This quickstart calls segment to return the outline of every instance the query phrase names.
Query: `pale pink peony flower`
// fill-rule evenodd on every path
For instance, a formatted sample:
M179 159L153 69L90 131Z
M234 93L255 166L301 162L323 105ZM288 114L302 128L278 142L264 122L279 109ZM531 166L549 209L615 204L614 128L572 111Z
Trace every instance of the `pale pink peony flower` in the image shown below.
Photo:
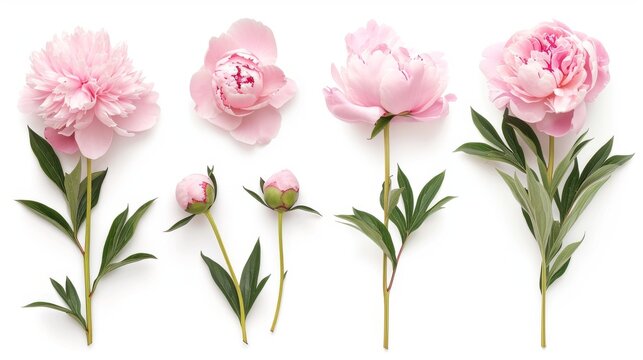
M193 214L203 213L210 208L214 201L214 188L211 179L207 176L199 174L194 174L186 177L177 184L175 193L177 202L181 209Z
M123 136L132 136L136 133L149 129L156 123L160 111L156 102L158 94L152 91L152 85L144 82L141 72L134 69L131 61L127 56L127 48L124 43L112 48L107 32L91 32L78 28L71 34L64 34L47 43L43 50L33 53L31 60L32 72L27 75L26 86L22 94L19 106L23 112L36 115L43 119L46 126L44 136L56 150L66 153L76 153L79 149L83 156L93 159L103 156L110 147L114 133Z
M338 87L323 89L328 110L339 119L349 122L362 122L373 124L381 117L387 115L396 115L392 121L426 121L443 117L448 113L448 102L456 100L454 95L443 95L447 85L447 64L439 53L413 53L408 49L401 46L399 38L390 27L378 24L371 19L366 26L345 37L348 55L345 67L340 70L333 64L331 68L331 73Z
M586 102L591 102L606 85L609 79L608 65L609 58L602 44L597 40L572 30L561 22L544 22L532 29L517 32L504 44L498 44L490 47L483 52L484 59L481 63L481 69L489 81L490 97L497 108L509 108L513 115L528 123L535 124L536 129L549 135L558 137L566 134L572 130L578 131L584 124L586 112Z
M292 172L288 170L281 170L266 180L263 187L264 199L270 208L281 211L290 209L295 204L298 199L299 193L299 185L298 181Z
M249 19L241 19L231 25L227 32L211 39L205 58L205 65L191 78L190 89L191 95L196 104L195 108L198 115L230 133L233 138L247 144L266 144L278 134L281 122L281 115L277 110L293 97L297 89L293 80L287 78L279 67L274 65L277 55L276 43L272 31L262 23Z

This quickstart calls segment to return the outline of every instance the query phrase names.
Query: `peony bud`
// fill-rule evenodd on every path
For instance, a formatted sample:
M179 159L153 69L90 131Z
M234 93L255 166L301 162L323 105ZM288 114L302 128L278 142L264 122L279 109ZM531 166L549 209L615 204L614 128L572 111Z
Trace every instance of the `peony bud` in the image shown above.
M289 210L297 201L299 194L299 184L295 176L288 170L282 170L269 178L264 184L263 189L265 203L271 208L275 210L282 211Z
M205 212L211 207L214 202L214 189L213 184L209 177L199 174L194 174L184 178L182 181L177 184L176 191L176 199L180 207L187 212L193 214L200 214Z

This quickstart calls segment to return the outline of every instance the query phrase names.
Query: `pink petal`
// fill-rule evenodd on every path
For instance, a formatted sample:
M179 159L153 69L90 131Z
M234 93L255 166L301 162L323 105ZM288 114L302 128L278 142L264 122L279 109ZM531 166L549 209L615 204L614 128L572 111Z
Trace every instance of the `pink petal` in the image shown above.
M235 41L239 48L247 49L253 53L265 65L275 64L277 54L277 49L275 39L271 29L260 22L250 19L241 19L232 24L227 33Z
M270 105L276 108L280 108L287 102L292 99L297 91L297 86L295 82L291 79L286 78L286 84L276 91L272 96L270 100Z
M203 118L210 119L222 111L216 105L214 90L212 84L212 73L205 67L193 75L190 84L190 93L196 104L195 109L198 115Z
M239 141L250 145L261 144L267 144L278 134L281 122L281 117L278 111L272 107L269 106L252 113L244 117L240 125L235 129L230 132L232 137Z
M228 52L239 48L236 42L227 34L222 34L218 37L212 37L210 40L208 50L206 54L204 63L206 68L212 72L215 70L217 62Z
M78 150L78 146L74 137L74 135L66 136L59 134L57 130L53 128L47 127L44 132L44 137L51 145L55 150L68 154L75 154Z
M381 105L390 113L397 114L413 110L421 98L427 95L425 91L422 91L425 67L421 61L415 61L410 63L406 72L396 69L389 71L383 76L380 88Z
M510 99L509 106L512 113L517 117L524 121L529 123L533 123L541 121L549 109L547 107L543 102L527 103L518 98L514 97Z
M586 108L585 103L581 103L575 110L565 113L548 113L542 121L537 123L536 126L537 130L555 137L561 137L573 130L576 131L580 130L584 124L586 116Z
M323 90L327 106L330 112L336 117L344 121L351 122L361 122L373 124L386 112L381 108L376 106L366 107L354 104L348 100L344 94L338 88L327 88Z
M264 96L269 95L273 93L285 85L287 80L282 70L278 67L274 65L269 65L260 67L260 71L262 74L263 84L263 88L260 96Z
M502 63L503 59L503 55L504 47L502 43L498 43L488 47L483 51L483 59L480 64L480 68L483 73L487 78L487 79L491 79L497 76L497 67Z
M157 103L158 94L152 91L148 96L134 103L136 109L126 117L122 118L116 118L116 120L118 127L132 132L141 132L149 129L155 125L160 115L160 108Z
M447 115L449 111L449 107L448 102L455 100L455 96L450 94L442 98L441 98L434 102L432 106L423 111L418 113L413 113L409 115L419 121L426 121L438 119L443 117Z
M243 117L231 115L225 112L220 112L210 117L205 119L209 121L209 122L227 131L230 131L236 128L241 124Z
M81 152L84 156L90 159L95 159L99 158L105 154L109 148L111 144L114 132L111 128L105 126L102 122L95 119L90 125L83 129L80 129L75 132L76 141Z

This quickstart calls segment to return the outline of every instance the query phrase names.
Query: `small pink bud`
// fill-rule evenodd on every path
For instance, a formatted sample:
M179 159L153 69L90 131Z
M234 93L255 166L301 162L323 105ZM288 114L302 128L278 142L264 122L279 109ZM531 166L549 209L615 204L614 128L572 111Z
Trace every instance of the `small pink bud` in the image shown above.
M267 205L272 209L281 211L288 210L296 203L299 193L299 184L295 176L288 170L283 170L271 176L264 184L263 190L264 194L264 199Z
M206 212L212 205L214 201L214 189L213 184L209 177L199 174L194 174L184 178L182 181L177 184L176 191L176 199L180 207L187 212L194 214L200 214Z

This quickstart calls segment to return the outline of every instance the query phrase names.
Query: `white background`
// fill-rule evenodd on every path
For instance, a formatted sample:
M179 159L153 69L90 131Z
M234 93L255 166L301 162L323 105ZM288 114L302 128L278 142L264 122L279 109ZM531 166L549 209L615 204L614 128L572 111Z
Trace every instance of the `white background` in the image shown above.
M548 349L539 347L539 252L523 221L520 210L490 163L452 151L461 143L481 140L469 117L471 105L498 125L501 113L488 102L485 81L477 66L484 47L505 40L515 31L555 17L601 40L610 54L612 82L589 108L587 125L594 140L580 157L582 161L615 134L614 153L642 153L640 108L641 78L640 13L617 2L555 1L412 2L399 0L366 2L182 1L169 4L127 1L92 2L88 1L3 2L0 6L0 101L4 135L0 145L2 164L0 270L0 357L5 359L54 357L94 359L149 357L286 359L344 357L403 359L493 358L498 359L642 358L643 315L641 213L641 155L619 170L600 192L566 240L575 241L588 234L565 275L548 292ZM60 302L49 283L49 276L62 281L67 274L82 292L82 260L74 246L57 231L12 200L19 198L37 199L63 211L65 203L53 184L43 175L29 148L26 124L42 131L38 122L19 113L16 106L32 52L39 49L56 33L73 30L75 26L108 30L114 42L127 41L130 56L160 93L161 119L155 129L132 139L117 139L106 157L95 162L95 169L110 168L93 220L93 274L98 270L103 241L114 216L128 204L136 207L151 198L158 197L124 254L142 251L155 254L160 259L127 266L105 278L93 301L95 342L87 349L83 333L70 317L47 309L21 309L22 305L38 300ZM444 169L448 170L441 195L459 196L415 234L405 250L391 297L391 350L382 351L381 253L368 239L335 221L333 214L349 212L352 205L378 214L377 197L382 179L382 140L366 141L370 129L337 121L326 109L320 89L331 84L330 65L345 58L344 36L374 18L395 28L408 45L420 50L443 50L450 65L450 91L458 96L447 119L427 124L399 124L392 129L392 162L401 164L418 192L424 182ZM232 22L245 16L261 20L275 31L279 52L278 65L300 85L296 98L284 108L281 133L270 145L247 147L195 115L188 88L190 77L201 65L210 37L224 32ZM274 274L252 310L248 322L249 346L242 344L237 321L200 259L199 251L223 261L206 221L202 218L171 234L161 232L184 215L174 202L174 184L188 174L205 171L206 165L215 165L221 193L213 210L235 267L239 273L258 235L263 239L262 274ZM257 190L258 179L286 167L296 174L301 184L300 203L315 207L325 215L322 219L305 213L288 213L285 222L286 267L289 271L277 332L269 333L277 291L276 216L259 205L242 190L243 184ZM566 151L573 136L558 142L557 159ZM76 158L64 157L64 164L69 172Z

